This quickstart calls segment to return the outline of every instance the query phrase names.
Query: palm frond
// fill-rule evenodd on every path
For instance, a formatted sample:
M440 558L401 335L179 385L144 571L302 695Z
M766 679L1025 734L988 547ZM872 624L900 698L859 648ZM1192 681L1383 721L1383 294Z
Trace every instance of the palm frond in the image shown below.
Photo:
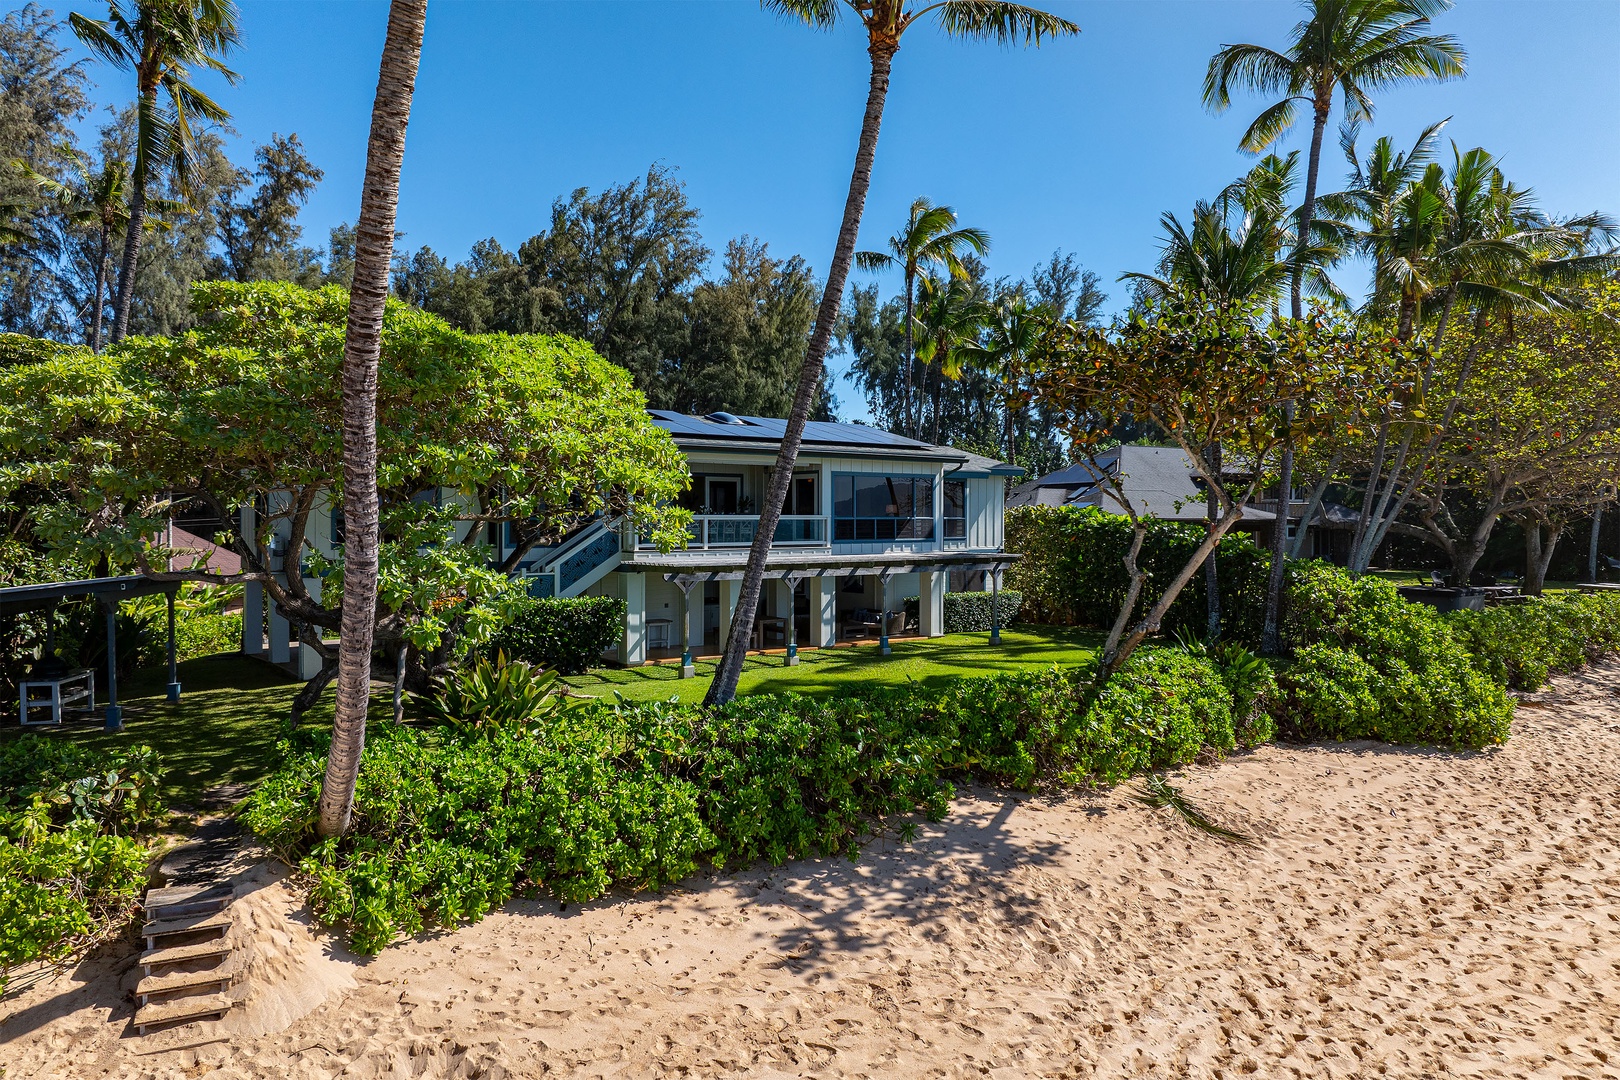
M1246 152L1257 154L1273 144L1291 129L1297 120L1299 103L1304 99L1297 97L1289 97L1267 108L1252 122L1240 141L1240 148Z
M1298 67L1290 57L1266 47L1252 44L1225 45L1211 60L1204 79L1202 95L1205 106L1218 113L1231 106L1231 90L1235 87L1265 94L1285 92L1292 96L1300 91Z
M761 8L788 20L797 21L816 29L832 29L838 21L843 5L839 0L761 0Z
M869 272L879 272L890 268L897 264L896 258L892 255L886 253L874 251L857 251L854 257L859 269Z
M941 27L951 36L990 41L1004 45L1021 44L1038 47L1045 39L1080 33L1080 27L1075 23L1037 8L1004 0L944 0L940 3L919 10L914 18L931 11L937 11Z
M1243 846L1259 846L1254 838L1216 823L1186 797L1180 788L1171 784L1160 774L1150 774L1131 795L1135 800L1153 809L1170 808L1192 827L1213 837Z

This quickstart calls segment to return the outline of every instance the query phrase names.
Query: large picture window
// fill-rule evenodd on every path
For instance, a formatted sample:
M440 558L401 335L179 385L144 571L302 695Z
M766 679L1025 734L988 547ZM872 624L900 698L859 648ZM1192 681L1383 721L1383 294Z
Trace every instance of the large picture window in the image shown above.
M945 480L943 486L942 526L944 539L966 539L967 507L966 482L961 480Z
M844 475L834 477L834 540L851 542L901 540L925 540L933 538L933 486L931 477Z

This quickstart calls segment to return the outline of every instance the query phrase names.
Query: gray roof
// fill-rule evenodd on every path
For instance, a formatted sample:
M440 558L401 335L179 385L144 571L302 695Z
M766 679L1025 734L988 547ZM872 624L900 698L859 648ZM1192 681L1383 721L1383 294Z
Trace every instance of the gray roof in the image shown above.
M1126 497L1140 514L1168 520L1207 521L1207 507L1191 461L1181 448L1123 445L1098 457L1102 468L1121 477ZM1089 463L1079 463L1014 488L1009 506L1042 505L1098 506L1109 513L1125 513L1110 490L1098 486L1096 472ZM1275 520L1270 512L1245 507L1242 518L1253 521Z
M951 471L982 476L1022 476L1024 469L992 458L946 446L937 446L862 424L811 421L806 424L801 444L820 451L915 459L924 458L955 463ZM775 453L787 428L785 419L715 413L699 416L657 409L648 411L655 424L670 432L682 448L722 447Z

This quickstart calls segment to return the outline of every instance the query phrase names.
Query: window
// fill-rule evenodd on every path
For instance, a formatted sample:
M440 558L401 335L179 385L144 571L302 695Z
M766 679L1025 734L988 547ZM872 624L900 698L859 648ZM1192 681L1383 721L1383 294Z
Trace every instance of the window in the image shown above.
M932 479L928 477L893 477L858 475L842 475L834 478L834 540L848 542L933 539L933 496Z
M943 538L948 539L966 539L967 514L966 483L961 480L946 480L943 485Z
M812 516L819 513L816 497L816 474L795 474L791 483L784 513L799 516Z

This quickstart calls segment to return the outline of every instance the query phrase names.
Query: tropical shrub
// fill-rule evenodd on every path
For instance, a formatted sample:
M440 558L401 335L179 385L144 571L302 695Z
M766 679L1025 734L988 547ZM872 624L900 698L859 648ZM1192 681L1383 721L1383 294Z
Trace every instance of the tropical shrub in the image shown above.
M1543 687L1552 674L1570 672L1584 663L1620 648L1620 596L1601 594L1530 600L1516 605L1488 608L1482 612L1460 611L1447 616L1448 623L1473 656L1477 667L1492 679L1515 690L1530 691Z
M522 661L509 661L504 653L498 653L494 663L481 656L446 678L439 694L430 704L432 712L449 725L483 733L524 724L533 724L554 718L562 707L562 699L554 694L556 675L555 671L541 671Z
M1022 594L1014 590L1000 590L998 603L992 604L993 594L989 591L945 593L943 604L943 631L948 634L956 633L985 632L991 629L993 607L999 614L999 626L1007 627L1017 618L1022 602Z
M1007 549L1022 556L1006 573L1008 587L1022 593L1025 618L1033 622L1109 627L1116 618L1130 584L1123 561L1132 540L1130 519L1094 508L1034 506L1009 509L1006 518ZM1259 642L1270 556L1245 536L1227 536L1216 550L1223 614L1223 636L1255 647ZM1152 519L1137 563L1149 574L1138 611L1145 611L1171 577L1184 567L1206 532L1202 525ZM1169 610L1162 627L1166 634L1202 633L1207 624L1207 581L1201 572L1195 575Z
M1230 696L1234 733L1237 744L1245 748L1252 748L1271 741L1276 735L1276 726L1269 710L1278 695L1278 685L1272 665L1238 643L1227 642L1210 649L1209 654Z
M502 652L513 659L554 669L563 674L578 674L599 663L602 652L617 641L623 629L625 606L623 601L607 597L547 598L525 597L514 602L507 621L485 648L491 653Z
M146 844L132 834L158 820L164 812L159 791L161 774L155 753L147 746L112 752L96 751L62 740L29 735L0 745L0 993L4 990L10 968L27 962L62 962L113 930L130 914L146 880Z
M1042 782L1113 783L1142 768L1186 762L1205 747L1222 753L1234 747L1231 708L1222 678L1208 658L1177 649L1139 652L1083 715L1092 673L1088 668L960 680L939 689L913 685L823 701L788 695L747 696L709 713L678 704L585 703L563 710L543 725L424 729L386 726L375 731L362 764L352 830L341 839L312 844L327 736L301 729L285 747L284 763L252 795L241 815L250 829L312 877L312 909L327 924L345 926L355 949L374 953L399 934L478 918L517 892L544 889L565 902L589 900L610 888L657 889L704 866L857 851L861 839L898 814L944 815L957 781L971 779L1028 788Z
M243 614L238 613L198 613L176 614L176 659L182 661L223 653L235 652L240 649L243 631Z
M1430 606L1405 602L1391 584L1371 576L1354 577L1325 563L1310 563L1291 568L1286 630L1297 652L1280 673L1279 724L1294 738L1373 738L1390 742L1476 749L1506 741L1513 710L1502 685L1483 675L1463 641ZM1367 712L1369 700L1377 704L1375 712ZM1351 711L1343 715L1334 701Z

